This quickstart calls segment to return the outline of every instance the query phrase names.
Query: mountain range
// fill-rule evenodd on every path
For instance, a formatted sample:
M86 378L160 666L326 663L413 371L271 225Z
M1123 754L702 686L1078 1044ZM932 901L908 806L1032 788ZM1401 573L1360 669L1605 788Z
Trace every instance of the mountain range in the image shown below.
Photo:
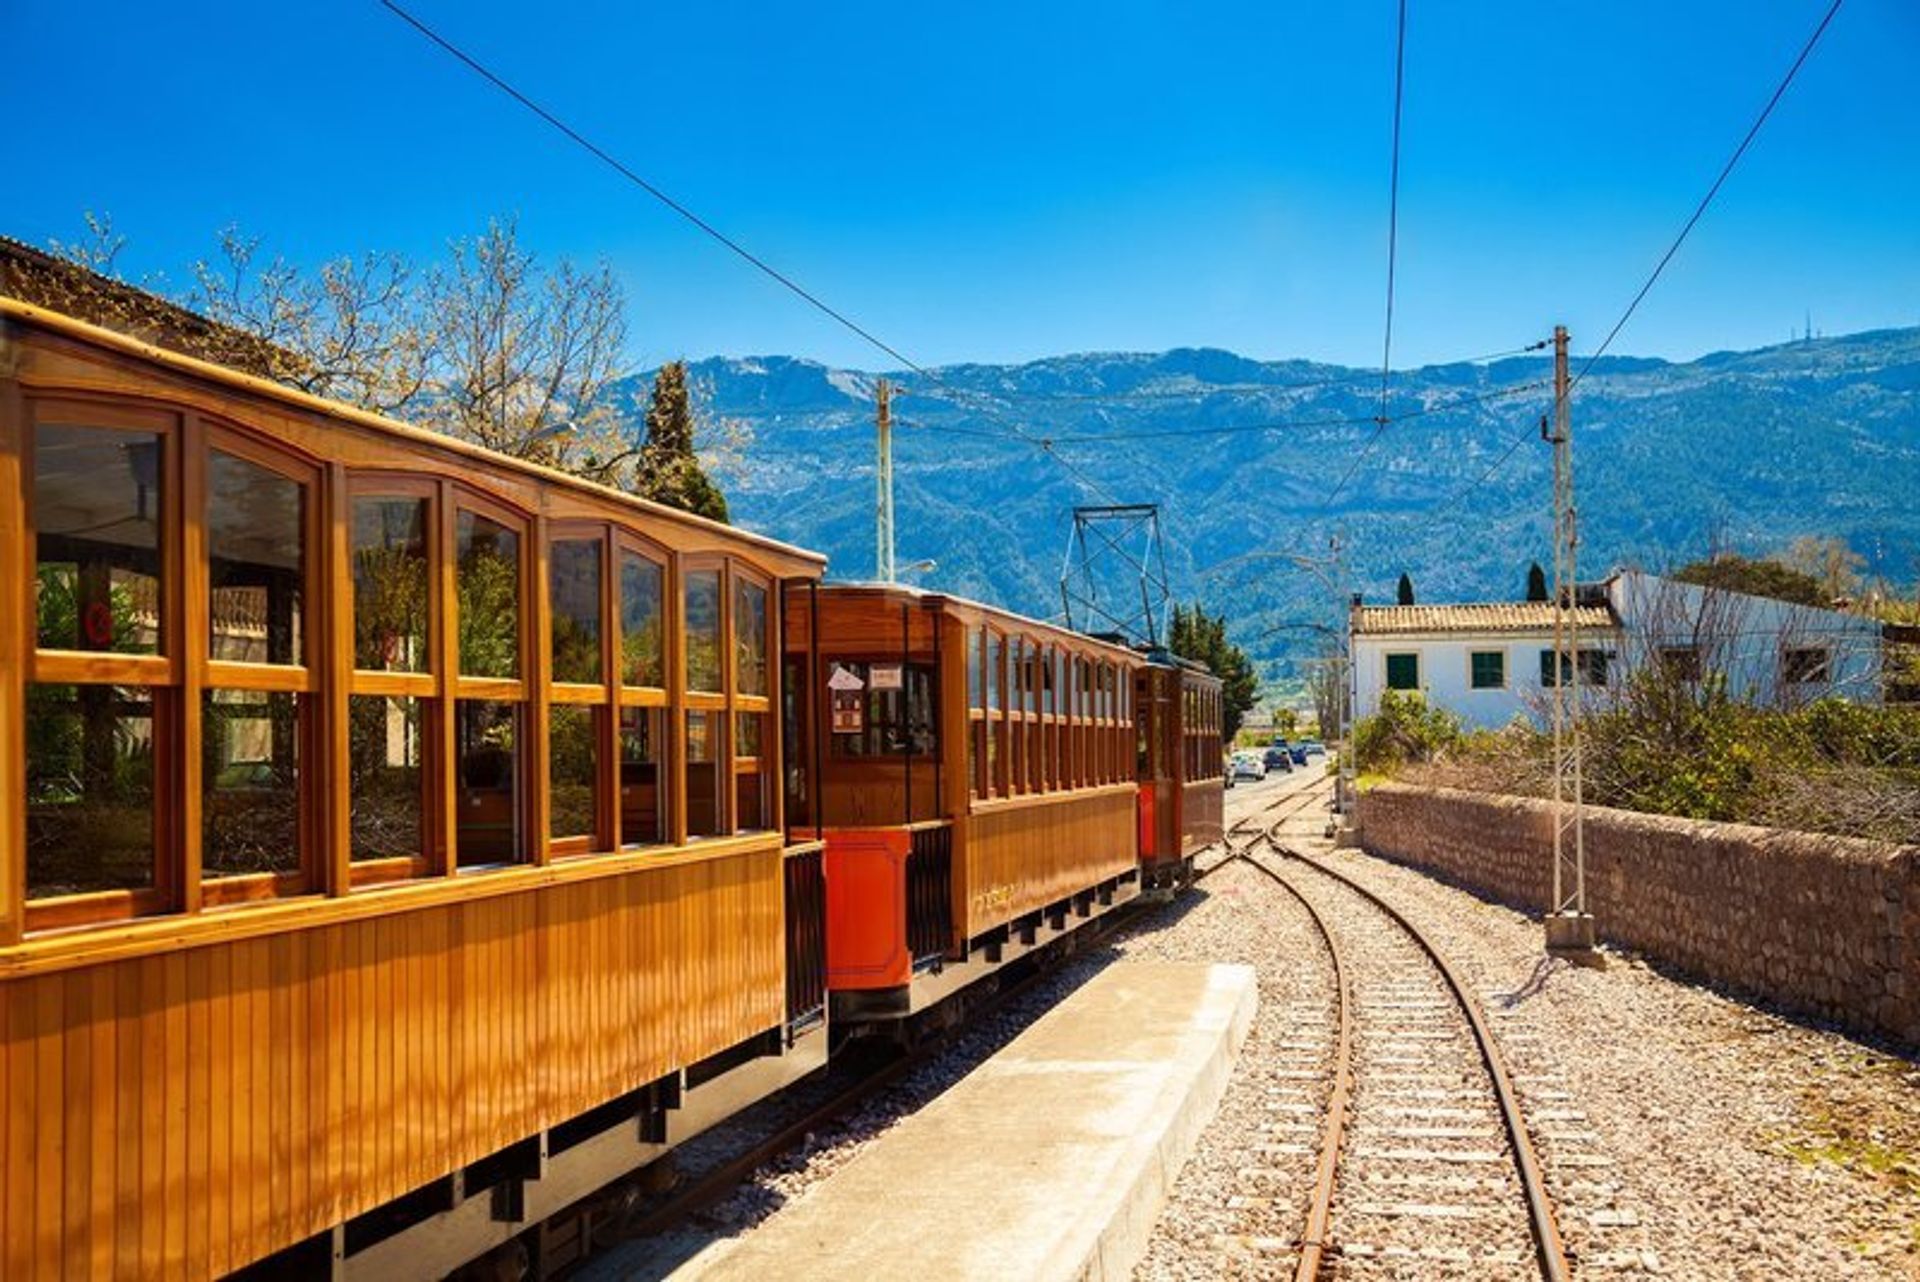
M1531 562L1550 563L1551 468L1539 421L1551 408L1551 357L1541 350L1393 372L1382 395L1380 372L1300 360L1260 361L1209 348L1151 353L1089 353L1007 365L962 365L894 374L897 561L937 563L905 579L1048 618L1062 612L1061 576L1076 504L1156 503L1171 595L1221 612L1268 682L1283 686L1342 619L1346 589L1382 601L1405 571L1422 601L1518 598ZM1632 357L1574 358L1573 450L1584 578L1626 562L1658 570L1719 546L1766 554L1802 534L1840 535L1868 560L1868 571L1905 584L1920 570L1920 327L1822 338L1678 362ZM710 417L731 424L742 449L721 475L737 523L829 554L831 579L874 577L874 373L772 356L691 362ZM1139 596L1138 578L1107 555L1103 603ZM619 390L636 406L644 401L651 375L635 376ZM1338 535L1340 568L1302 565L1330 557Z

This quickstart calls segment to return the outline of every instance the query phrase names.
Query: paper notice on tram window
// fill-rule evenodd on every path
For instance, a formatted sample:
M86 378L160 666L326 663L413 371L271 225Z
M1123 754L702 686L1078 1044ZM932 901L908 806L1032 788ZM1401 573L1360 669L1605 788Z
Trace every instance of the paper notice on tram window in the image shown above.
M865 688L865 684L859 674L851 669L836 663L827 683L829 689L835 691L858 691Z
M898 664L875 664L869 670L870 688L875 691L892 690L900 690L903 685L903 673L902 666Z
M858 691L832 690L831 695L831 732L835 734L861 734L864 730L865 699Z

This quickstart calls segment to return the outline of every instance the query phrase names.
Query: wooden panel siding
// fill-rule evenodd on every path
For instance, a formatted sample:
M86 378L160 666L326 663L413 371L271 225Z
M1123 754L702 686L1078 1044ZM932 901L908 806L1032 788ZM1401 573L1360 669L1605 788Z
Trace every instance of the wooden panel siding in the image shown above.
M1126 783L1034 797L975 803L957 838L954 861L963 909L963 933L967 939L1135 868L1136 787Z
M0 1070L0 1274L12 1280L97 1275L211 1277L294 1243L615 1096L781 1024L784 1007L781 852L772 840L726 857L663 863L623 874L0 980L6 1034Z

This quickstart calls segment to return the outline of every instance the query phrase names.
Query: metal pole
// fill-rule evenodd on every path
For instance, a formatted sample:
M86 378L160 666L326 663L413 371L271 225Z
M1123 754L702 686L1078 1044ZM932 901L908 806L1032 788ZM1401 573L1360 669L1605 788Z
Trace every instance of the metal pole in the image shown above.
M1548 950L1580 959L1596 960L1594 927L1585 900L1583 782L1580 722L1581 663L1579 654L1577 551L1579 539L1571 455L1570 380L1568 370L1569 334L1563 325L1554 330L1554 412L1550 440L1553 450L1554 556L1553 760L1554 791L1552 900L1546 925Z

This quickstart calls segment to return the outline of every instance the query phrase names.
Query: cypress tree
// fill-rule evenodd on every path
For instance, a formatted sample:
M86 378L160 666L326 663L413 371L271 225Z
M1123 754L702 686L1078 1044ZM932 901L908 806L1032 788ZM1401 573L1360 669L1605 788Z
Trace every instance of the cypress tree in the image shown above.
M694 422L684 361L672 361L658 369L646 417L646 437L635 472L635 490L642 497L722 522L729 521L726 499L702 469L694 450Z
M1401 606L1411 606L1415 604L1415 597L1413 585L1409 575L1403 572L1399 579L1397 589L1397 603Z
M1531 564L1527 578L1526 601L1531 602L1546 602L1550 599L1549 590L1544 570L1536 561Z

